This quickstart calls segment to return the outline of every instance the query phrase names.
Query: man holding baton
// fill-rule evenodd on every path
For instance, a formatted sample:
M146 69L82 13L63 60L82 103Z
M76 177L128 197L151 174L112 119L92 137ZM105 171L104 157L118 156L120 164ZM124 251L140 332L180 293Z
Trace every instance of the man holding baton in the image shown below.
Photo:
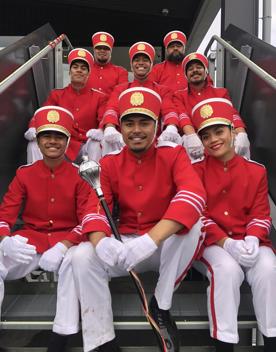
M160 112L161 98L156 92L144 87L134 87L122 92L119 98L119 108L121 131L126 146L120 151L108 155L101 159L101 186L108 205L111 211L115 200L120 207L119 228L123 243L113 237L110 225L104 211L100 206L96 194L92 191L88 201L86 214L82 220L83 233L87 235L88 241L82 243L76 248L72 257L73 272L81 308L84 351L87 352L98 347L100 351L120 351L115 339L110 293L108 285L109 278L123 276L134 268L136 272L154 270L159 271L159 278L150 305L151 314L158 324L167 346L167 351L179 351L179 344L176 326L169 313L172 302L173 293L180 284L198 253L204 236L201 230L200 216L205 207L205 193L202 184L193 169L183 147L167 141L156 143L156 133L158 117Z

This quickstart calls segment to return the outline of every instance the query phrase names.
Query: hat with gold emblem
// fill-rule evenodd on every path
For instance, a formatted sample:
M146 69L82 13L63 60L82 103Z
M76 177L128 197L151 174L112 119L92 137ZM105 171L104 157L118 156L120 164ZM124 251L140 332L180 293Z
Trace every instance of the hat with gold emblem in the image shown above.
M166 49L170 43L175 42L180 42L184 47L186 44L187 40L186 35L182 32L178 30L173 30L175 31L170 31L170 32L166 34L163 40L163 42Z
M46 131L55 131L60 132L64 134L68 137L70 137L73 125L74 118L71 112L64 108L57 106L45 106L35 111L34 118L34 126L36 129L36 134Z
M208 58L204 55L197 52L195 52L188 54L183 60L183 67L185 75L188 67L187 67L190 62L195 61L199 61L204 67L206 71L207 74L208 72L208 64L209 66Z
M109 33L100 31L93 34L91 40L92 38L92 45L94 48L98 46L105 46L109 48L110 49L112 49L114 44L114 37L110 34Z
M128 115L133 114L140 114L148 116L154 120L157 121L159 117L161 105L161 98L158 93L148 88L142 87L133 87L122 92L119 97L119 109L120 119Z
M129 51L130 61L132 62L135 55L139 54L143 54L147 56L150 60L152 64L153 63L155 55L155 51L154 47L150 44L146 42L140 41L141 42L137 42L130 47Z
M205 128L215 125L223 125L232 126L233 118L233 106L230 100L223 98L211 98L202 101L196 104L192 110L192 120L195 127L198 133Z
M68 62L71 68L71 64L75 61L77 60L80 61L80 60L86 62L88 65L90 70L92 65L94 61L93 55L87 50L82 48L78 48L71 50L69 54L68 55Z

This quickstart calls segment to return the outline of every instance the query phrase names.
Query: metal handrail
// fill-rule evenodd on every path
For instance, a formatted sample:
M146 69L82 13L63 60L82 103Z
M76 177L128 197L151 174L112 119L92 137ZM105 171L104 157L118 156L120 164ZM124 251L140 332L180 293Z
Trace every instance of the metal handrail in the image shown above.
M241 61L251 70L263 80L267 82L272 88L276 90L276 79L245 56L227 42L218 36L214 35L209 42L204 52L204 53L207 57L208 52L212 45L215 40L218 42L233 55L239 59Z
M0 83L0 94L2 93L8 88L24 74L32 67L42 58L46 56L49 52L55 48L58 44L64 40L70 49L74 48L73 47L70 41L66 35L62 34L52 41L45 47L25 63L22 65L11 74L2 81Z

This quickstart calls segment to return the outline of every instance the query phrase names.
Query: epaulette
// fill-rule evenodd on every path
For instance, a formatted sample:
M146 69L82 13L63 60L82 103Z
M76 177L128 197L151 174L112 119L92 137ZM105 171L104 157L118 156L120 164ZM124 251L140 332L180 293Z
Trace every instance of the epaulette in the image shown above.
M22 165L17 168L19 169L27 167L32 166L36 161L33 162L28 164L26 164Z
M94 91L102 94L104 95L107 94L97 89L93 88L91 88L91 91Z
M178 146L179 145L173 142L169 141L158 140L157 144L156 145L157 149L159 147L170 147L174 148Z
M79 169L79 165L73 162L71 163L72 165L73 166Z
M243 156L244 159L248 162L253 163L262 167L265 168L265 165L262 164L253 160L246 158L248 157Z

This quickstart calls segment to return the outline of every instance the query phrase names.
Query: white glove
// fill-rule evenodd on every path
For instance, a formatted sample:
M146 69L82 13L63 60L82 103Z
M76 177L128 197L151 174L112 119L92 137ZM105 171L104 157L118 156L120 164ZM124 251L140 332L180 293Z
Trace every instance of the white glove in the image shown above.
M246 132L241 132L236 135L234 143L235 147L235 152L240 155L245 157L250 158L250 143Z
M32 141L36 139L36 129L34 127L30 127L24 134L25 139L29 140L27 141Z
M16 262L28 264L32 261L33 257L37 252L36 251L36 247L32 245L28 244L27 245L28 240L27 238L20 235L14 235L16 236L6 237L2 240L0 244L0 248L3 251L4 255L9 257L16 261Z
M64 256L66 253L68 249L63 243L59 242L54 245L54 246L43 253L39 261L39 265L42 269L50 272L57 271L62 261Z
M103 130L101 129L89 129L86 134L86 137L99 142L102 141L103 137Z
M179 144L181 144L181 138L179 134L178 135L178 130L176 126L172 125L168 125L165 129L161 134L159 137L160 140L165 141L170 141Z
M124 248L124 244L118 240L114 238L110 237L105 237L99 241L95 248L97 254L100 259L104 262L110 266L114 266L118 264L118 259L119 255L123 249Z
M246 267L252 267L256 262L258 258L259 252L259 239L255 236L250 236L250 235L245 237L245 241L247 252L247 254L243 255L242 255L240 260L242 265Z
M146 259L152 255L156 251L158 247L148 234L143 235L138 237L132 240L127 241L124 245L123 250L119 256L119 262L125 269L129 271L138 264Z
M203 157L204 153L204 147L200 139L196 133L191 133L193 134L184 135L183 138L183 144L191 158L194 159L198 159Z
M231 238L227 238L225 242L224 243L223 247L239 264L243 265L241 262L241 256L247 254L247 250L245 241L243 240L235 240Z
M104 141L110 144L119 143L123 143L123 141L121 133L116 130L116 128L109 126L110 127L106 127L104 131Z

